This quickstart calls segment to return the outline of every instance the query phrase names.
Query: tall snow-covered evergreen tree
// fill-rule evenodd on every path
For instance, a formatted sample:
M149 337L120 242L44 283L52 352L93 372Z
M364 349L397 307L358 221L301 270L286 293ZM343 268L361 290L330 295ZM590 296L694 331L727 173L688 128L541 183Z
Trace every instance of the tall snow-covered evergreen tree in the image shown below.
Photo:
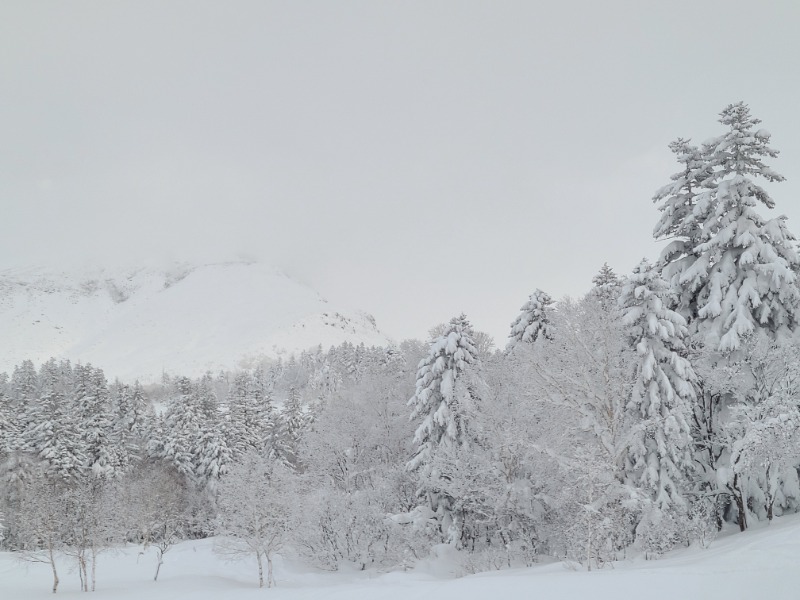
M163 431L162 435L149 441L148 450L151 456L165 461L190 480L194 480L197 476L195 467L199 453L200 442L202 435L202 410L196 395L196 388L187 377L178 377L175 382L173 395L163 416Z
M20 443L19 434L19 430L16 421L13 417L13 410L11 402L11 396L8 389L8 379L6 373L0 374L0 462L18 448Z
M682 167L681 171L671 176L672 183L665 185L657 191L653 198L662 214L653 231L655 239L670 240L668 244L661 253L660 263L663 267L662 275L670 284L672 293L675 297L674 303L683 311L686 318L694 316L686 311L692 303L693 290L681 283L681 276L697 259L696 248L702 241L704 215L696 211L697 197L704 190L704 186L712 184L713 167L704 158L699 148L691 144L689 139L679 138L668 145Z
M415 441L418 445L417 451L409 463L409 468L414 470L428 464L439 446L454 447L469 444L469 416L477 399L475 385L475 369L479 364L472 336L472 328L464 314L452 319L446 331L431 343L428 356L419 363L417 374L416 393L409 401L412 411L411 418L421 420L415 434Z
M787 230L784 216L766 220L756 210L759 204L772 209L774 204L767 191L754 180L758 176L769 182L780 182L784 178L766 165L763 159L775 157L778 153L769 146L770 133L763 129L754 129L761 121L752 117L747 106L741 102L727 106L721 113L720 122L729 128L726 133L705 143L699 152L687 144L676 142L673 149L686 167L671 187L662 189L655 197L662 202L662 217L655 231L656 237L677 237L662 253L661 261L664 274L680 297L679 311L689 319L691 330L698 332L708 348L725 352L736 350L744 337L760 327L774 333L794 330L797 326L800 303L796 274L800 261L793 245L794 236Z
M127 461L119 440L113 437L113 421L110 409L107 386L103 372L89 365L83 366L77 364L74 370L74 381L73 400L78 414L79 426L87 459L87 468L98 477L108 477L119 473L124 467Z
M58 363L52 359L41 366L39 376L39 399L32 403L32 408L30 412L32 427L26 432L25 449L33 453L46 464L46 472L50 475L72 481L83 473L86 462L86 448L76 417L76 411L70 393L71 368L68 363Z
M472 337L472 327L464 314L452 319L443 334L431 342L428 356L419 363L415 393L408 403L412 408L411 418L420 422L413 437L418 449L406 466L409 470L418 471L422 484L421 492L427 496L428 508L435 513L445 539L454 543L460 536L463 521L453 505L453 499L443 492L439 480L449 476L440 470L457 461L457 456L474 445L476 434L473 420L481 396L483 383L479 375L480 360Z
M213 383L213 377L209 371L197 382L197 391L198 401L204 414L207 419L216 420L219 418L218 411L218 405L217 398Z
M221 422L206 421L201 430L195 457L195 475L200 482L213 483L228 471L228 466L232 460L232 455L227 445Z
M696 377L691 364L683 355L685 351L684 341L687 331L685 319L667 306L668 285L646 261L641 261L622 289L621 302L624 308L623 321L629 329L630 338L636 352L635 381L627 410L630 422L629 444L627 451L627 471L631 482L646 493L659 509L674 507L684 508L692 464L690 419L692 403L696 400L694 385Z
M257 436L252 435L250 411L248 404L247 373L241 372L236 374L230 385L227 396L227 410L226 437L227 444L235 459L242 456L250 450L257 450Z
M16 448L29 450L33 435L33 430L36 425L36 414L38 410L38 378L36 369L31 360L25 360L14 369L10 384L10 389L12 412L16 415L18 441Z
M274 418L270 392L264 381L264 373L260 369L252 373L242 372L235 375L228 394L228 422L226 428L227 443L234 457L237 458L249 452L261 453L270 442L274 427Z
M756 209L775 207L767 191L756 182L758 178L775 183L784 179L764 162L778 153L769 146L770 133L757 127L760 121L752 117L748 107L742 102L727 106L720 114L720 121L728 131L696 148L681 139L671 146L684 169L673 177L673 183L655 194L663 214L654 232L657 238L674 238L662 253L659 263L663 277L670 282L673 307L687 319L691 338L692 361L699 375L698 392L692 419L696 463L701 471L704 490L735 500L735 509L722 502L720 511L746 528L747 492L740 477L727 478L720 475L731 472L730 449L738 436L728 409L750 403L751 391L732 388L721 372L725 369L739 369L747 340L758 332L780 342L797 329L800 305L797 275L800 261L783 216L765 220Z
M551 339L550 318L549 312L553 303L551 297L544 291L536 289L529 299L521 308L520 313L511 325L511 331L509 335L511 339L510 346L520 343L533 343L538 339Z
M273 426L269 441L268 454L274 454L287 465L295 468L299 466L298 447L304 431L309 424L312 416L305 410L301 392L292 384L288 391L288 396L277 420Z
M150 422L154 415L153 411L138 380L131 386L116 381L110 391L113 419L114 434L119 443L123 455L128 457L129 461L142 458L148 430L152 427Z

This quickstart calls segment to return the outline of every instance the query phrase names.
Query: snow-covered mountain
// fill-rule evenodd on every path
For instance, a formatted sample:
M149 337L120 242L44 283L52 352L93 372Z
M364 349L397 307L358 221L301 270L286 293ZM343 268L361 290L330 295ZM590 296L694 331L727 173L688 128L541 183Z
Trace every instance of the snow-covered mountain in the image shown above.
M28 358L37 363L53 357L100 366L111 378L157 380L164 371L196 376L204 372L248 366L264 358L273 358L322 344L324 348L345 342L385 345L388 341L369 314L334 307L312 289L263 264L250 262L230 262L199 265L178 264L166 269L145 268L113 271L107 269L67 272L43 268L0 270L0 371L11 372L16 364Z

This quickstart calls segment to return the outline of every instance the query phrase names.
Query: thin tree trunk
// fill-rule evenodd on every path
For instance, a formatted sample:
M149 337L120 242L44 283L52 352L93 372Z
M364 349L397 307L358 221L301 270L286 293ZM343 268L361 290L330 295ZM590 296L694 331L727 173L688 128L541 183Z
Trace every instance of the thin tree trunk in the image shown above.
M260 550L257 550L256 553L259 575L259 588L264 588L263 570L263 566L262 561L261 554Z
M268 573L268 587L275 587L275 581L273 575L273 564L271 555L267 553Z
M738 473L734 475L733 484L734 498L737 506L738 514L737 522L741 532L745 531L747 527L744 499L743 494L739 487L739 475Z
M89 584L87 571L86 558L83 550L78 554L79 571L81 582L81 591L86 592L89 590Z
M766 477L767 499L767 512L768 522L771 523L773 519L774 514L773 509L774 504L776 495L778 490L776 485L774 489L770 481L770 465L768 465L766 471Z
M96 587L96 570L97 552L95 546L93 542L91 549L92 549L92 557L91 580L91 591L94 592Z
M155 571L154 581L157 581L160 569L163 562L163 553L159 550L157 550L157 560L158 558L156 573Z
M53 585L52 592L56 594L59 582L54 555L52 540L48 540L48 547L50 562L53 574Z
M78 555L77 558L78 566L78 570L80 581L80 589L83 593L84 589L84 579L83 572L80 555Z
M592 542L593 526L591 517L591 513L588 517L587 522L588 527L586 555L587 555L587 571L591 571L592 547ZM589 504L593 503L594 495L594 491L590 483L589 492Z

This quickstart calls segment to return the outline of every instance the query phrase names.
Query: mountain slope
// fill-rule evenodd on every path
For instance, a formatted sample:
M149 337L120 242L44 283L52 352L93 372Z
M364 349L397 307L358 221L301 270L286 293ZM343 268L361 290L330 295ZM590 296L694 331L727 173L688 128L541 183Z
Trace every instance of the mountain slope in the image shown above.
M102 367L110 377L153 381L164 371L197 376L205 371L242 367L264 358L273 358L321 344L324 348L347 341L369 345L385 345L388 341L368 314L334 308L315 291L296 282L280 272L259 263L232 262L196 266L177 265L169 269L142 269L117 272L102 270L71 273L42 269L0 271L0 326L3 342L0 352L0 371L8 371L27 357L38 363L52 356Z

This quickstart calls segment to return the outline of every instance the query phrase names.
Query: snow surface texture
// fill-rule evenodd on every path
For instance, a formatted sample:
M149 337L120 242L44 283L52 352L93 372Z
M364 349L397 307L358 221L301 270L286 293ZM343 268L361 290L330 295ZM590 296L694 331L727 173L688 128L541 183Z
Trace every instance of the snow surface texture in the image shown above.
M388 341L368 314L335 308L311 288L301 285L273 268L257 263L233 262L197 266L177 265L170 269L141 269L124 272L97 271L67 273L40 268L0 271L0 330L4 333L0 356L0 371L12 372L15 365L28 358L38 364L52 357L102 367L109 378L118 377L128 382L136 377L147 383L160 379L163 371L197 377L206 371L247 367L264 358L274 358L320 345L325 349L346 342L385 346Z
M593 572L574 570L560 563L531 568L491 572L454 579L458 568L448 552L420 564L413 572L380 574L373 572L314 572L288 561L276 560L276 589L258 589L255 561L225 562L212 552L213 539L184 542L168 552L158 583L151 581L156 563L153 549L139 557L140 547L131 546L118 553L100 555L97 573L97 591L90 596L94 600L120 600L146 597L150 600L244 598L353 600L357 599L406 600L435 598L439 600L484 600L488 598L518 598L614 600L645 597L649 600L733 600L757 598L784 600L797 599L800 588L800 514L776 519L771 525L717 539L709 549L692 548L676 551L657 561L633 560L621 562ZM21 563L12 553L0 553L0 597L6 600L29 600L51 598L52 577L48 565ZM80 598L78 574L67 570L68 564L61 563L61 582L56 598Z

